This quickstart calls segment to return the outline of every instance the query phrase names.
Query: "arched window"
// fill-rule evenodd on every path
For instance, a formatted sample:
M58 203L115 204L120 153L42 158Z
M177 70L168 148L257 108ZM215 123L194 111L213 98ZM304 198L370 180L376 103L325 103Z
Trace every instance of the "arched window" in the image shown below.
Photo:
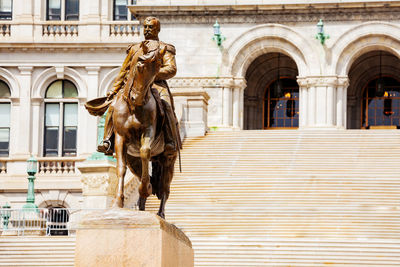
M9 98L11 96L9 87L5 82L0 80L0 157L8 157L9 155L9 150L10 128L10 119L11 103Z
M272 83L266 91L264 102L264 129L279 128L297 128L299 123L299 89L296 80L289 78L280 78L280 79Z
M78 115L78 103L76 99L78 92L74 84L67 80L57 80L48 87L45 97L45 112L44 147L43 152L44 156L77 156L77 137Z
M369 82L364 90L362 104L362 128L366 129L375 128L400 128L400 82L392 77L380 77Z

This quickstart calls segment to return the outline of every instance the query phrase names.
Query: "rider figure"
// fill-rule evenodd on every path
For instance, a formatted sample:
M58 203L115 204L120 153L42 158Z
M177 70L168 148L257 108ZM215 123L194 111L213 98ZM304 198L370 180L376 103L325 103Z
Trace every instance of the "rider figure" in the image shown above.
M160 31L160 23L158 19L154 17L147 17L143 22L145 40L153 40L158 41L159 45L163 47L166 46L166 51L162 59L162 65L159 72L156 77L152 88L157 89L161 98L165 115L164 129L165 151L166 154L173 154L178 148L179 144L176 117L175 117L173 100L166 80L175 76L177 69L175 59L175 46L159 41L158 34ZM134 44L129 46L127 52L127 56L115 81L112 90L107 93L108 99L112 99L119 90L124 88L130 71L130 62L132 57L135 53L138 46ZM109 155L113 154L112 144L113 128L112 116L113 110L112 105L109 106L106 118L104 132L104 138L102 144L98 146L98 151Z

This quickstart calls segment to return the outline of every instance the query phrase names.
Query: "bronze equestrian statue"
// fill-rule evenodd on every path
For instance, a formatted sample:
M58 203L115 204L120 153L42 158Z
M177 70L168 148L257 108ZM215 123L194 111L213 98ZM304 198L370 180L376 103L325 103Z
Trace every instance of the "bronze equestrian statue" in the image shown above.
M165 219L165 205L169 195L171 182L173 177L174 165L181 145L174 108L173 99L168 86L166 80L173 77L176 73L175 52L174 46L158 41L158 34L160 30L160 21L154 17L149 17L144 20L144 31L145 41L129 46L125 60L111 90L106 97L95 99L86 103L86 107L90 114L100 116L107 112L103 143L97 147L99 151L111 156L115 150L117 162L117 176L119 180L117 193L114 206L122 208L124 204L124 178L127 167L140 178L139 195L138 205L140 210L144 210L147 197L154 193L161 200L158 215ZM152 161L152 173L150 178L149 171L149 161Z

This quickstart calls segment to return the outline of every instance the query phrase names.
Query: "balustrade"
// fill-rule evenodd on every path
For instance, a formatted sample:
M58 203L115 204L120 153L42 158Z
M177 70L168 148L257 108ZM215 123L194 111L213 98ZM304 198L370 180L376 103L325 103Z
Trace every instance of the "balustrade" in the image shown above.
M0 161L0 174L6 174L7 172L7 161Z
M47 25L42 25L42 35L47 36L62 36L60 35L67 36L78 36L78 25L74 24L63 24L65 25L57 24L45 24Z
M46 159L48 158L43 158L38 160L39 167L38 174L41 175L45 175L52 174L50 175L59 174L63 174L63 175L67 174L71 175L72 174L76 174L77 172L75 165L77 161L82 161L82 159L72 159L58 158L56 159L52 158Z
M121 36L126 35L126 36L130 35L131 36L135 35L139 35L139 25L135 24L110 24L110 28L109 35L112 36Z
M11 34L11 25L9 24L0 24L0 34L3 36L10 36Z

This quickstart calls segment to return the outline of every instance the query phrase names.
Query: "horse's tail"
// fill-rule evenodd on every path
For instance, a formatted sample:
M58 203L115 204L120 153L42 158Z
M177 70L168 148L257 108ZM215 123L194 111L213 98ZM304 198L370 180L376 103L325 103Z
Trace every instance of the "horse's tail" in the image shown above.
M163 170L162 165L158 160L154 160L153 162L152 160L152 173L151 177L150 182L152 186L152 190L153 194L157 196L159 200L161 198L162 182L162 177L163 173L162 172Z

